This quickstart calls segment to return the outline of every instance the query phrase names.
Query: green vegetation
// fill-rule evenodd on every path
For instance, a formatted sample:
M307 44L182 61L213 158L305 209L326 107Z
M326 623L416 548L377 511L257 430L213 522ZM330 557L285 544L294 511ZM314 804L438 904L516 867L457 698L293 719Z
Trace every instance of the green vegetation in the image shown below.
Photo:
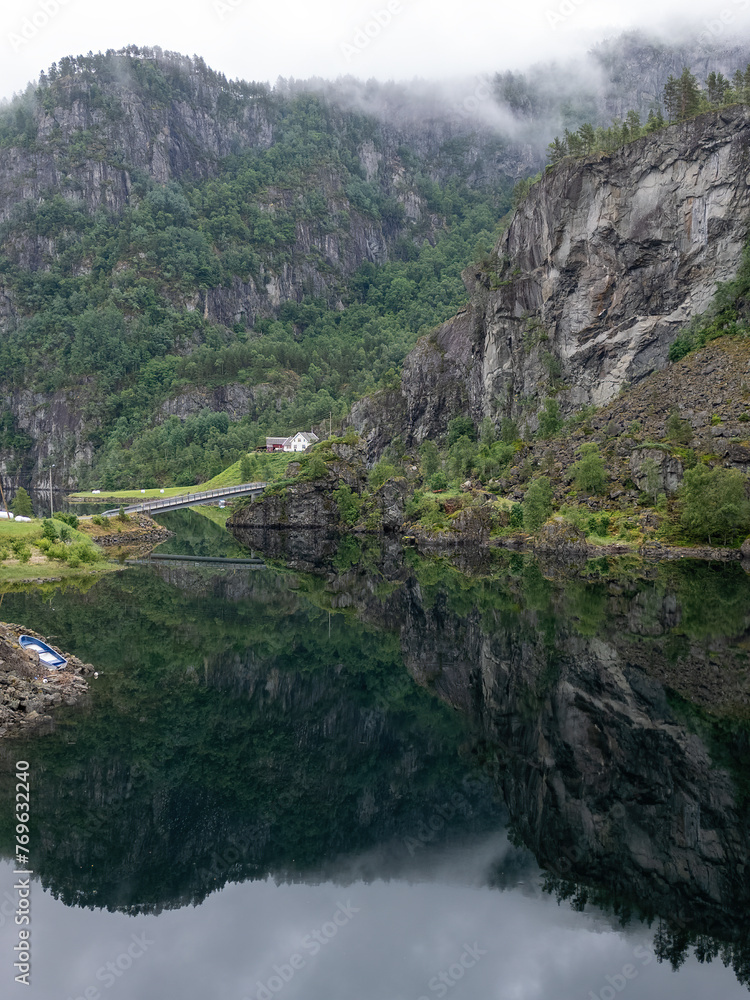
M28 493L24 487L19 487L11 504L11 510L15 516L34 517L31 499Z
M56 518L30 522L0 521L0 584L27 579L31 576L37 578L65 576L71 573L94 570L98 572L112 568L106 563L104 553L92 543L90 538L70 524Z
M125 77L157 109L175 102L201 103L194 75L223 88L220 117L242 120L250 103L268 120L274 143L268 148L240 149L217 164L212 179L172 181L162 186L133 169L130 204L117 216L102 209L93 214L56 191L24 204L0 228L0 275L19 312L19 322L0 343L0 368L3 393L21 386L46 393L76 385L96 452L93 470L77 469L80 484L112 489L192 484L212 478L254 448L265 434L278 434L342 416L355 398L389 381L418 336L454 314L466 299L460 271L490 250L510 201L510 184L476 189L459 176L442 185L430 180L430 165L406 149L401 184L422 199L422 220L408 221L402 205L383 180L367 180L358 152L363 142L380 142L377 120L337 108L308 93L289 98L261 86L227 82L196 60L178 63L131 50L64 61L77 97L111 124L123 113L107 88ZM0 146L40 150L60 140L37 136L35 107L70 106L71 93L58 67L44 76L37 91L0 113ZM156 415L163 400L194 388L213 389L232 383L255 387L248 414L233 423L224 415L206 412L158 423ZM240 317L230 328L204 318L204 310L183 305L240 282L253 285L262 299L257 315ZM388 248L348 276L318 250L303 251L310 241L345 246L363 226L381 228ZM93 126L56 150L62 158L118 159L104 139L105 126ZM265 289L272 277L290 266L305 277L301 296L274 306ZM29 238L52 242L43 268L28 270L22 248ZM0 441L11 443L18 462L32 442L2 417Z
M552 510L553 489L550 480L543 476L533 480L526 492L523 504L523 524L524 530L530 533L536 533L545 521L550 517Z
M748 324L748 301L750 301L750 242L744 247L741 265L735 279L719 284L709 309L693 319L689 326L679 334L668 350L670 361L678 361L689 353L703 346L712 340L725 335L746 336L750 328Z
M745 488L746 478L737 470L718 467L711 469L702 464L685 472L683 483L679 492L681 511L680 521L682 526L692 537L710 542L719 540L725 545L750 533L750 507Z
M553 165L568 157L586 156L596 152L611 152L623 145L660 130L670 124L687 120L706 111L719 109L735 103L746 103L750 101L750 63L744 73L738 70L731 82L720 73L711 72L702 91L695 77L686 66L679 77L670 76L664 88L663 97L664 113L658 103L651 109L646 122L642 123L639 112L632 110L628 111L624 121L614 120L609 127L596 126L590 122L585 122L574 132L566 128L563 137L556 137L548 147L548 158Z
M602 493L606 484L606 468L598 446L594 443L587 443L580 446L579 451L580 457L573 465L571 469L575 486L579 491L591 493Z

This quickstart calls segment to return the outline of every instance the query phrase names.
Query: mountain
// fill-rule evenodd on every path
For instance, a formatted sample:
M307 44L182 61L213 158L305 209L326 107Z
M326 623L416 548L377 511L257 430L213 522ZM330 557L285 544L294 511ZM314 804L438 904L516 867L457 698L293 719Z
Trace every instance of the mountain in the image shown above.
M95 458L103 475L140 476L144 466L124 470L126 445L171 413L190 419L190 408L167 400L231 384L242 386L238 408L247 419L229 442L222 422L210 424L222 440L207 465L208 433L190 423L186 445L195 443L201 457L184 469L186 478L205 478L254 445L259 433L302 426L347 409L354 390L364 391L401 360L420 330L451 314L464 296L459 274L477 243L484 246L507 207L512 180L495 162L506 142L495 131L468 123L399 131L370 116L341 108L311 93L285 94L262 85L228 81L201 62L157 50L130 50L61 60L0 115L0 366L3 397L11 400L0 425L4 474L18 479L39 478L53 461L61 485L83 480Z
M668 362L670 347L682 329L710 305L718 284L736 276L747 237L750 109L739 105L711 112L622 146L613 153L566 161L534 184L487 261L464 272L470 299L468 307L419 343L405 361L399 388L355 405L352 424L368 437L371 458L379 456L393 437L400 434L407 446L444 434L451 418L468 412L477 425L487 416L498 426L502 417L513 418L531 434L538 429L540 412L551 399L564 417L586 406L606 404Z
M599 46L575 68L549 65L487 79L438 85L309 80L267 84L228 80L196 58L138 47L62 59L0 111L0 399L0 475L9 488L54 480L60 486L131 487L205 481L269 435L344 419L354 401L380 388L397 386L402 363L420 337L457 316L450 326L420 344L406 365L403 385L415 384L406 436L420 440L435 411L471 408L472 415L516 413L522 402L532 430L536 402L565 375L564 408L605 396L591 387L604 376L615 388L618 351L562 341L566 319L551 314L575 283L575 252L567 256L550 303L535 318L560 330L558 340L534 352L519 348L518 310L532 314L543 291L534 256L552 252L545 226L554 217L586 255L608 238L555 215L573 198L583 211L591 184L603 193L610 170L623 208L630 188L640 184L637 160L642 154L660 175L663 157L684 156L670 183L685 184L693 152L707 167L696 198L724 199L721 183L708 184L710 144L740 125L731 116L691 151L672 131L586 164L570 163L543 179L517 213L495 260L490 253L507 221L514 184L543 168L547 142L563 127L607 120L633 106L645 112L670 74L689 64L698 75L742 69L750 58L746 45L665 45L631 34ZM738 227L711 262L711 250L671 277L674 296L695 280L686 317L735 262ZM645 264L630 264L613 244L618 286L600 329L624 306L653 317L654 303L639 304L624 291ZM682 315L678 310L638 340L638 365L658 366ZM458 367L450 406L442 397L447 379L431 380L436 348L443 368ZM671 219L646 253L673 252L679 226ZM531 283L526 291L498 261L512 254ZM496 398L511 382L516 402ZM469 311L461 273L469 265ZM610 206L596 208L606 228ZM401 417L389 413L383 433ZM497 305L504 317L483 314ZM462 367L478 359L467 378Z

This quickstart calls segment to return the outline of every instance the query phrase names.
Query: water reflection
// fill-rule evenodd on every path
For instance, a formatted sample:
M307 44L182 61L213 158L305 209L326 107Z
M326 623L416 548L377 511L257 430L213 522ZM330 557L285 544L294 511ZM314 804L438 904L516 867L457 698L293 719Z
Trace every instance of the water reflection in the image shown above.
M446 909L449 883L469 887L491 933L493 959L481 967L497 975L497 952L522 924L529 936L566 937L580 960L573 974L552 963L560 984L598 995L629 961L638 973L638 996L688 994L685 978L663 980L669 961L725 998L748 981L748 739L747 714L750 583L738 567L654 566L647 580L624 568L597 564L571 579L520 557L496 556L469 575L402 549L278 535L243 540L291 563L295 571L173 563L132 568L101 581L85 594L58 591L45 602L34 592L5 596L4 616L58 636L58 643L103 668L87 707L61 713L55 732L28 749L37 769L35 866L44 884L61 902L140 914L139 921L193 901L216 907L215 889L236 881L266 887L266 878L319 888L354 884L369 894L376 879L393 880L389 905L400 915L425 906L431 886L444 920L420 917L436 936L411 977L403 955L421 947L422 936L407 933L392 988L382 968L377 991L368 991L370 954L284 995L431 996L425 964L439 971L462 938L481 934L464 895L458 929ZM534 970L512 980L527 992L500 991L478 978L456 986L452 996L576 996L554 988L537 948L524 951ZM178 552L211 553L213 532L179 511ZM649 947L667 964L633 962L635 947ZM719 955L735 969L728 980L717 962L699 972L700 962ZM274 932L296 941L286 909ZM277 942L252 961L287 954ZM9 855L12 835L5 831L2 850ZM273 931L252 925L260 940ZM537 863L547 872L540 892ZM381 925L378 942L392 941Z

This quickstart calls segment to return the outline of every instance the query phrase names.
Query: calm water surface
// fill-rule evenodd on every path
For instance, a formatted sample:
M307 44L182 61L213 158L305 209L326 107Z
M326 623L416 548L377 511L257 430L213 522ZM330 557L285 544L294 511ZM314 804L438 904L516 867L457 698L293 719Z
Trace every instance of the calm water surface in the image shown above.
M295 536L236 540L202 516L185 510L163 519L176 535L157 552L187 558L133 565L81 591L71 586L4 594L1 616L40 631L101 670L86 704L59 712L54 730L41 738L4 745L0 804L0 975L4 996L74 997L371 1000L663 997L746 997L750 979L748 681L750 582L739 566L664 566L638 580L625 566L589 565L573 575L517 557L500 556L468 575L389 545L384 549ZM13 984L13 763L27 758L32 772L32 987ZM260 549L275 555L264 565L194 561L193 557L249 558Z

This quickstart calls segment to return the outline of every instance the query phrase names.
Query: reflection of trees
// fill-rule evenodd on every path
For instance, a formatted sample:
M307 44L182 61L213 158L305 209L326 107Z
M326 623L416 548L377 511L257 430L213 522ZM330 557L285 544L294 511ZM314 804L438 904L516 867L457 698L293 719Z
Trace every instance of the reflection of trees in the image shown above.
M402 837L413 834L461 784L467 768L455 751L465 737L459 718L405 674L396 636L341 615L331 617L304 597L305 581L294 591L273 571L226 573L166 564L155 572L138 569L104 579L84 597L59 593L52 604L39 607L30 596L11 596L12 616L60 637L55 641L103 668L88 709L61 712L56 731L34 745L37 852L33 862L45 885L68 904L148 911L199 901L227 881L261 877L309 878L330 858L395 840L392 851L406 857ZM456 818L454 832L486 829L498 822L489 789L473 796L471 816ZM10 770L2 770L0 798L11 800ZM12 829L1 829L4 854L12 852Z

